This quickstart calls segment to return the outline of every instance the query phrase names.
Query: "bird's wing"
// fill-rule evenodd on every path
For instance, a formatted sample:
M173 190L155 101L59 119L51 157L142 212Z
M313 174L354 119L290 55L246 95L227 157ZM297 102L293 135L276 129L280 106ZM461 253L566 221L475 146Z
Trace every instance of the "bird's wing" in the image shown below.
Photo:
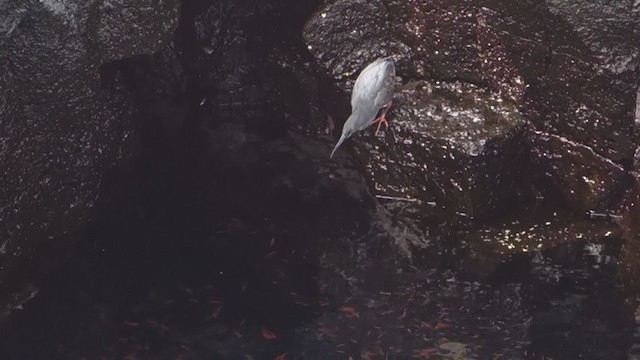
M371 104L374 102L376 94L376 88L377 90L382 79L380 68L381 59L378 59L363 69L356 80L352 90L351 103L353 109L355 109L357 104L361 106Z
M392 100L395 87L395 66L393 60L389 61L385 61L384 66L381 66L381 84L379 85L377 93L374 102L375 105L378 109L384 106Z
M361 72L354 85L351 101L352 109L357 104L363 105L370 104L378 109L390 101L393 95L393 90L395 83L395 67L393 61L388 58L383 58L375 61L369 65Z

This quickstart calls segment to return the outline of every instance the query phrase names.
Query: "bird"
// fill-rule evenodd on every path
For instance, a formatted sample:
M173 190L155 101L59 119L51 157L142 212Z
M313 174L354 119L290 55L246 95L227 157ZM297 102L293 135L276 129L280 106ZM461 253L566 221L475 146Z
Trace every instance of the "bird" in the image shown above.
M363 130L377 122L378 126L376 130L376 135L383 123L387 127L389 126L385 117L391 106L395 85L395 63L392 57L380 58L367 65L357 78L354 85L351 96L351 104L352 112L344 124L341 136L334 148L330 156L330 160L341 144L355 133ZM383 109L381 115L375 118L381 108Z

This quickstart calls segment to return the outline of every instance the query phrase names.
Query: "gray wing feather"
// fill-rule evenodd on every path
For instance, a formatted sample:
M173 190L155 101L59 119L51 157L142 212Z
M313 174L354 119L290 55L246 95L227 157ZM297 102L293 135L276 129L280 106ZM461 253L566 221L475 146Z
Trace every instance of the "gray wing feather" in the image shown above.
M395 86L395 67L393 61L387 61L383 71L384 75L382 79L383 84L381 85L380 89L377 93L376 97L374 101L376 107L381 108L392 100Z
M366 67L361 73L355 82L352 94L351 101L352 108L359 106L374 106L377 110L386 104L392 99L395 82L395 67L393 61L389 58L383 58L375 61Z

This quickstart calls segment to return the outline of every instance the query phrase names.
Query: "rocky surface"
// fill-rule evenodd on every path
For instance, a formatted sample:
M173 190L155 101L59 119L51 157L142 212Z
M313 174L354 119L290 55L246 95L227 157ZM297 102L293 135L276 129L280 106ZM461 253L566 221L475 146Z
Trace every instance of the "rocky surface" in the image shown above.
M103 5L45 2L22 7L3 1L3 37L11 46L0 49L0 87L3 134L0 153L8 188L0 191L7 241L0 244L4 276L16 284L14 308L0 343L0 353L19 359L56 355L66 358L327 358L623 358L632 353L636 299L638 192L633 167L636 145L637 43L627 29L638 22L636 6L598 2L565 2L340 0L320 1L184 1L178 20L177 3L149 2L130 7L112 2ZM399 82L389 128L377 137L369 130L354 137L332 162L327 158L349 110L349 91L359 70L376 56L395 54ZM47 244L70 254L63 266ZM44 37L49 26L62 30L66 37ZM62 240L75 238L82 240L69 249ZM116 158L120 165L105 174ZM49 63L63 54L64 62Z
M376 196L413 200L419 200L435 216L443 220L462 216L471 221L492 215L517 203L519 199L520 166L525 160L525 149L522 145L526 123L514 105L471 84L451 83L432 83L421 81L408 83L398 89L394 102L397 107L389 129L377 138L372 131L367 131L360 137L366 139L366 145L358 148L355 153L365 162L365 174Z
M21 299L34 291L28 284L35 281L49 263L55 264L60 255L69 249L69 242L75 238L89 217L99 192L104 170L116 162L127 135L132 108L131 95L120 78L111 78L101 71L101 66L112 61L155 51L170 38L172 31L177 25L179 6L178 1L139 1L135 6L126 2L90 3L71 1L14 2L5 0L0 3L0 42L1 84L0 103L0 181L3 185L0 191L1 250L0 255L1 313L6 314L15 303L7 303L7 298Z
M502 100L512 102L526 121L532 124L535 131L527 134L533 145L528 144L522 137L519 148L532 148L532 157L536 160L542 152L556 157L558 164L533 162L534 172L547 174L550 167L572 168L589 165L595 173L610 174L610 162L621 164L629 161L635 149L633 138L633 115L637 73L637 49L632 37L617 43L616 55L601 46L598 54L592 49L599 44L624 35L623 26L637 20L634 7L603 5L607 13L618 12L615 18L589 23L599 5L591 5L578 12L579 5L568 5L563 2L528 4L505 4L499 1L458 2L454 1L418 2L374 2L365 6L359 1L335 1L318 11L306 26L305 39L320 64L338 80L356 78L353 63L365 63L362 58L371 58L381 54L395 54L399 60L399 74L404 84L419 79L458 80L490 89ZM557 149L550 143L537 140L541 132L557 136L586 147L604 160L558 156L565 151ZM556 191L583 194L590 198L598 198L597 192L617 192L615 181L592 187L586 195L582 177L576 173L557 183ZM409 103L411 109L420 112L426 102L439 95L423 94L423 104ZM356 49L342 50L344 41L360 44L369 51ZM394 162L411 163L408 153L398 151ZM576 207L576 211L596 210L597 206L592 202ZM574 31L572 27L582 20L591 25ZM382 153L394 152L391 146L378 146ZM410 152L411 156L432 160L429 155ZM400 110L397 122L405 121L407 115ZM439 135L444 140L455 135L448 133ZM512 133L506 132L493 137L509 137ZM618 19L617 26L607 26L614 19ZM453 120L458 116L450 111L449 115ZM572 13L568 20L560 15ZM377 164L388 166L381 158ZM341 21L342 27L332 25Z
M636 145L638 69L639 52L635 34L628 31L639 23L636 5L553 1L516 3L499 1L371 2L337 0L322 7L305 26L305 41L318 63L347 90L353 85L358 69L377 56L396 55L400 87L396 96L390 129L378 138L366 133L353 139L353 153L367 177L372 192L397 221L395 227L416 233L397 243L410 254L433 259L433 253L465 253L467 258L453 263L476 275L499 275L502 263L512 256L561 247L563 242L596 243L605 239L611 243L623 238L628 242L621 254L628 269L638 268L631 259L636 238L629 225L638 221L634 203L634 176L629 172ZM563 326L550 320L560 314L553 312L530 329ZM457 96L433 90L435 80L441 88L458 88ZM547 220L542 221L531 209L545 209ZM623 227L610 222L623 212ZM476 89L486 90L493 99L488 102ZM438 246L445 238L459 243ZM340 45L346 42L358 44L347 49ZM461 134L475 134L461 141ZM560 317L573 318L572 314L564 313Z

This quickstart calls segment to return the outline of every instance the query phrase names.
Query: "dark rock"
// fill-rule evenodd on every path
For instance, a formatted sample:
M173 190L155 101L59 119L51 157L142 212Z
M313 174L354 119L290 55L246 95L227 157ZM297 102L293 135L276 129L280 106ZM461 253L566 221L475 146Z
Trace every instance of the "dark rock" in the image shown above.
M640 284L640 264L638 260L640 257L640 175L634 173L632 185L626 194L624 202L619 210L620 215L618 223L623 231L624 235L626 241L622 249L620 257L621 269L619 276L628 289L637 289ZM640 297L636 294L635 303L640 305Z
M194 71L193 81L200 87L208 87L215 84L219 88L227 90L240 87L240 85L249 82L249 63L248 58L250 50L247 46L247 31L245 23L254 17L261 11L267 11L270 5L266 2L252 1L252 5L223 1L211 4L206 11L195 16L193 24L196 44L192 48L191 65Z
M634 124L634 138L636 139L640 138L640 88L639 88L636 93L635 111ZM639 166L636 170L640 170ZM636 154L638 151L638 149L636 149Z
M480 218L493 214L518 201L518 185L520 166L523 162L525 150L521 145L525 127L525 122L514 105L470 84L429 83L421 81L407 84L398 90L395 99L396 108L389 129L380 137L373 136L373 130L362 132L365 140L355 153L364 160L367 178L376 195L420 200L436 213L453 216L457 214L471 219Z
M139 55L110 63L102 67L102 73L106 79L116 74L124 78L126 86L131 92L136 106L143 108L147 106L163 105L180 99L187 90L187 81L184 67L174 39L157 50L153 55L149 54Z
M626 28L639 21L630 5L600 2L587 4L583 2L551 1L531 5L523 9L497 1L491 8L487 22L499 36L496 40L506 48L506 61L517 70L527 86L524 96L522 106L529 120L533 122L537 129L560 135L590 147L597 153L618 163L630 157L634 148L632 138L633 123L631 114L636 85L638 53L637 41L626 35ZM608 43L613 39L621 40L625 40ZM614 17L607 14L617 13Z
M477 277L507 278L513 274L503 273L501 266L509 257L521 254L536 254L556 247L574 243L596 243L604 239L618 239L621 235L620 228L612 222L597 221L565 211L552 211L541 208L532 213L515 217L509 215L508 220L475 229L463 237L462 245L469 255L461 264L465 271ZM529 263L520 258L522 263Z
M101 65L122 58L156 51L176 27L179 7L177 1L142 0L135 3L126 2L90 3L73 1L57 2L48 1L23 4L3 1L0 5L0 39L4 45L0 50L0 161L2 187L0 191L0 220L3 224L0 234L0 281L3 291L0 295L0 307L5 315L15 304L7 303L13 292L19 298L29 298L19 294L34 292L26 285L37 280L43 269L59 260L55 254L64 253L77 232L91 215L91 210L98 193L104 171L115 162L128 135L131 100L121 78L116 74L101 73Z
M585 0L572 1L550 0L546 4L550 12L566 21L577 34L581 40L593 53L597 55L603 66L610 74L631 74L635 73L640 62L640 44L638 34L628 30L636 28L640 23L640 4L636 2L585 1Z
M624 169L610 160L597 154L592 148L569 140L563 137L533 130L528 138L530 142L532 163L530 179L536 183L546 185L550 195L555 194L559 195L561 204L579 213L584 214L591 212L605 212L613 207L619 198L615 195L624 191L628 184L628 175Z
M303 34L309 50L326 69L337 79L355 79L363 65L385 55L399 55L406 54L409 49L398 39L393 37L391 31L393 23L389 17L385 4L380 0L371 1L357 0L340 0L329 4L311 17L305 26Z
M502 195L485 190L493 185L480 183L468 174L485 172L484 165L476 167L465 157L451 152L451 163L456 163L457 173L434 159L449 157L446 151L437 151L438 136L426 139L414 130L398 133L400 124L392 127L396 134L375 145L385 153L398 144L398 136L414 144L421 143L434 154L429 157L416 155L416 151L390 150L393 155L385 158L370 156L371 146L357 154L369 173L380 177L372 183L376 190L393 188L395 193L428 201L453 202L445 208L474 215L491 213L487 209L504 207L516 187L536 187L542 196L554 197L559 192L574 210L583 213L589 210L600 211L618 201L626 183L622 164L630 162L635 149L633 111L636 89L638 46L633 36L624 39L625 30L638 23L637 8L628 4L590 3L584 13L576 3L558 1L513 3L502 1L396 1L364 2L341 0L327 5L311 18L305 28L305 40L318 62L348 90L361 67L381 54L395 54L398 59L398 73L406 83L418 79L432 79L450 82L459 81L487 89L522 113L521 120L532 123L534 131L525 136L509 135L506 150L496 149L495 154L516 154L532 145L538 183L529 182L518 184L512 173L523 169L518 157L509 158L513 166L495 166L495 172L488 172L487 179L500 179L502 184L493 184ZM387 176L380 175L388 168L405 167L415 162L415 157L431 168L431 186L423 186L424 176L389 171ZM407 123L412 110L419 105L414 101L404 101L404 94L397 94L392 116L397 124ZM457 138L459 149L474 149L476 139ZM488 160L490 151L485 151L486 155L480 164L505 164L503 159ZM498 117L508 118L511 111L503 108L495 109ZM456 118L462 108L450 107L447 117ZM616 39L613 53L605 46ZM473 193L488 195L474 198ZM452 191L457 187L466 190Z

